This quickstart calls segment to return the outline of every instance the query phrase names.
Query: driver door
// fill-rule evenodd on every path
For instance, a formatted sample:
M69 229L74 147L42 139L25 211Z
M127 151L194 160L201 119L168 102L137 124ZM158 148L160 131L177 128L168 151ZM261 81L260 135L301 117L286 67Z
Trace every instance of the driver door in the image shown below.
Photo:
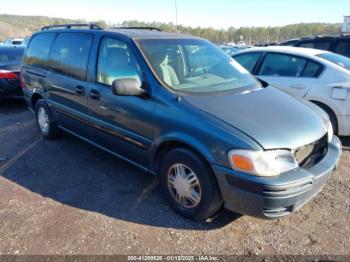
M89 88L88 99L88 103L91 125L92 123L92 138L95 143L125 159L130 160L135 163L144 166L147 161L147 152L152 142L153 113L155 104L152 98L146 99L134 96L118 96L113 94L111 87L113 80L120 78L136 78L141 83L142 71L132 51L127 44L117 39L105 37L101 41L98 57L95 83Z

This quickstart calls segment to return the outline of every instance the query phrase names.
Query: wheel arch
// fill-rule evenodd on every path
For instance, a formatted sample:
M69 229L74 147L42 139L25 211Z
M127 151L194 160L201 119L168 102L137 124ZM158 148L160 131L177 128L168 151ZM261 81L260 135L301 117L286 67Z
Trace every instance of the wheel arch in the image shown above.
M326 104L323 102L317 100L311 99L313 100L308 100L311 102L317 105L322 108L322 109L326 111L327 114L332 114L332 116L333 116L336 123L337 130L335 130L335 132L336 134L339 130L339 125L337 116L334 109L330 106Z
M160 162L162 159L166 154L168 152L173 149L178 148L184 148L189 150L195 153L203 159L208 165L210 168L210 163L214 161L214 159L212 155L208 149L202 144L196 140L191 138L192 139L177 138L173 137L169 137L169 138L164 139L158 143L154 150L152 165L152 169L156 171L158 170Z
M35 109L36 104L39 99L43 99L43 96L37 93L34 93L31 98L31 106L34 111Z

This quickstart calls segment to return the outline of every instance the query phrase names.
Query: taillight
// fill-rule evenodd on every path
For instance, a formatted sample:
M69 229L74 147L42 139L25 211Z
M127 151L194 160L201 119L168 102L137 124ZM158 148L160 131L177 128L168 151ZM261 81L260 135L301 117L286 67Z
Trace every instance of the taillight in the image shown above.
M16 79L17 77L18 76L14 73L10 71L4 70L0 70L0 79Z
M22 88L26 87L25 86L25 84L23 74L21 70L20 72L20 83Z

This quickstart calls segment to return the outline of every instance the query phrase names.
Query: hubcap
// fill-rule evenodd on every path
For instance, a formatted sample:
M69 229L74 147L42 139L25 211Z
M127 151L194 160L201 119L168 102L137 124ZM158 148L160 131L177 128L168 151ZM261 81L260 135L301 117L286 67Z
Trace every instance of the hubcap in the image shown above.
M38 122L39 126L43 134L47 134L49 130L49 118L47 113L45 109L46 108L40 107L38 110L38 116L37 114Z
M196 207L200 203L201 197L201 187L197 176L190 168L183 164L178 163L171 166L168 172L168 186L172 196L177 202L184 207L188 208L192 208Z

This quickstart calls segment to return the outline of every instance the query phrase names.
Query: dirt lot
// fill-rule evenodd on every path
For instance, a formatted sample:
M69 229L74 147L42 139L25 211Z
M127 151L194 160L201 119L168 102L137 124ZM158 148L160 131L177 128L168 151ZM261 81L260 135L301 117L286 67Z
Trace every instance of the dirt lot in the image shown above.
M35 125L32 113L28 111L22 102L6 101L0 104L0 157L5 159L0 159L0 254L174 254L189 254L193 255L212 254L306 254L324 255L350 254L350 139L343 139L343 154L339 167L320 194L300 210L288 217L279 220L269 221L261 220L224 211L211 223L196 223L183 218L172 211L162 197L157 178L147 174L114 157L67 134L59 141L46 141L41 139Z

